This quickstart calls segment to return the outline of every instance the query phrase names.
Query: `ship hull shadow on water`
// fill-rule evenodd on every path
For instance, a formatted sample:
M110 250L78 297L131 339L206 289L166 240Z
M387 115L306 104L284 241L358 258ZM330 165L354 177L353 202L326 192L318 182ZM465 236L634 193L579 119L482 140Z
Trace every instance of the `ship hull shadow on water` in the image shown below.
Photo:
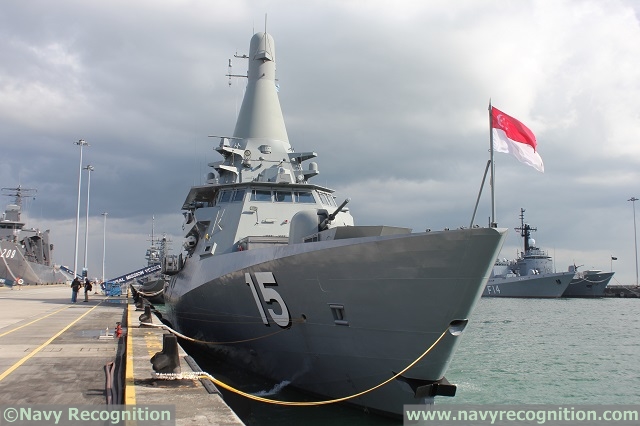
M163 272L171 276L166 288L163 320L216 355L224 355L229 362L270 379L331 400L358 394L402 374L385 385L348 401L368 409L398 416L402 415L403 405L432 402L435 395L454 395L456 391L443 377L462 333L486 283L505 236L506 229L478 228L412 233L410 229L384 226L355 226L345 199L339 206L332 190L307 182L319 173L316 162L303 169L302 163L317 156L312 152L296 153L289 144L275 87L275 51L273 39L267 33L257 33L251 41L249 60L248 82L233 137L222 137L217 150L224 160L209 164L216 171L208 175L206 185L192 187L184 203L184 252L163 264Z

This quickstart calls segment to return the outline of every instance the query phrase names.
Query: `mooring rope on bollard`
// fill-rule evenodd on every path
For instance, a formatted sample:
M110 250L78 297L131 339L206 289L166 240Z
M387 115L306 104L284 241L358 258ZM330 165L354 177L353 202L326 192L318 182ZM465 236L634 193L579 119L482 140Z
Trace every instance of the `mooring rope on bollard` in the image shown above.
M344 397L334 399L308 402L288 401L282 401L260 397L242 391L222 382L206 372L174 373L154 373L155 378L167 380L192 379L196 379L207 378L217 385L227 390L252 400L270 404L290 406L314 406L325 405L342 402L362 396L375 390L389 383L402 375L420 361L436 347L442 340L449 330L448 326L433 344L415 360L402 370L388 379L364 391ZM164 326L165 327L171 331L170 327Z

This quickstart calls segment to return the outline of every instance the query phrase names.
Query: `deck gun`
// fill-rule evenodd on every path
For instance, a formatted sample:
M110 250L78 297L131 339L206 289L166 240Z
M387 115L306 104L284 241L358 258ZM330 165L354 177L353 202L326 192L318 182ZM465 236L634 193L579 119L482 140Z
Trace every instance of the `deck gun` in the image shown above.
M350 198L347 198L335 211L327 216L318 226L318 232L320 232L327 229L329 224L334 220L337 215L346 205L346 204L350 202Z

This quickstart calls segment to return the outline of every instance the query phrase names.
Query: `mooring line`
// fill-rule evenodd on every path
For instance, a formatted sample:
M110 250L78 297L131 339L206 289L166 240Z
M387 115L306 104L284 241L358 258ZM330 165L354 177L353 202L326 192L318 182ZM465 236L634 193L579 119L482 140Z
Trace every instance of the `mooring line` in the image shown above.
M324 405L342 402L362 396L375 390L383 386L396 379L410 369L432 351L443 338L449 330L448 326L431 346L415 360L402 370L388 379L366 390L347 396L339 398L327 400L305 402L293 401L283 401L265 398L247 393L222 382L206 372L198 372L175 374L155 373L156 378L169 380L176 379L194 379L207 378L217 385L225 389L249 399L270 404L290 406L315 406Z

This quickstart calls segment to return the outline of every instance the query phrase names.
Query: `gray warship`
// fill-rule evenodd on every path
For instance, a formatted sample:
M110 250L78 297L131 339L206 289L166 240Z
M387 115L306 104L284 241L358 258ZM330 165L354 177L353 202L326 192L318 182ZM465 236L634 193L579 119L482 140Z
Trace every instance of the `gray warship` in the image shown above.
M531 236L531 231L538 230L523 222L525 209L521 209L521 226L517 228L524 241L524 250L516 260L509 261L505 259L496 261L493 271L482 293L482 297L546 298L557 298L562 297L574 276L576 272L553 272L553 260L546 252L535 246L535 241Z
M164 259L170 258L169 251L169 245L170 241L165 233L159 238L155 237L154 231L154 227L152 224L152 231L150 240L151 244L147 250L145 256L148 268L154 268L155 273L139 278L134 288L139 294L153 304L164 304L164 289L167 283L167 276L162 271L162 263Z
M163 263L163 271L172 276L165 292L165 322L183 334L198 340L212 355L221 356L240 367L315 395L320 399L346 397L366 391L390 379L420 358L427 348L442 338L424 358L386 385L348 401L353 404L380 412L401 416L404 404L431 403L436 395L455 395L455 387L443 378L470 315L480 297L505 236L507 229L473 228L413 233L410 229L391 226L356 226L347 205L349 199L337 201L332 189L309 182L320 171L316 162L303 163L316 157L316 152L296 152L290 145L277 92L275 76L275 44L271 35L259 32L251 38L248 60L247 87L232 137L221 137L215 149L223 159L209 164L215 171L208 174L206 184L191 187L183 205L185 242L183 254Z
M66 272L54 263L52 258L53 248L49 238L49 229L43 232L38 229L25 227L25 223L21 221L22 203L23 198L34 193L36 189L24 188L19 184L16 188L1 188L9 193L4 195L15 197L14 203L8 204L4 213L0 218L0 283L7 285L26 285L64 283L71 281L73 275Z
M603 272L602 270L594 269L590 269L579 272L577 266L571 265L568 270L575 273L575 277L571 281L569 285L561 297L592 298L605 297L605 290L610 281L615 273L613 272Z

